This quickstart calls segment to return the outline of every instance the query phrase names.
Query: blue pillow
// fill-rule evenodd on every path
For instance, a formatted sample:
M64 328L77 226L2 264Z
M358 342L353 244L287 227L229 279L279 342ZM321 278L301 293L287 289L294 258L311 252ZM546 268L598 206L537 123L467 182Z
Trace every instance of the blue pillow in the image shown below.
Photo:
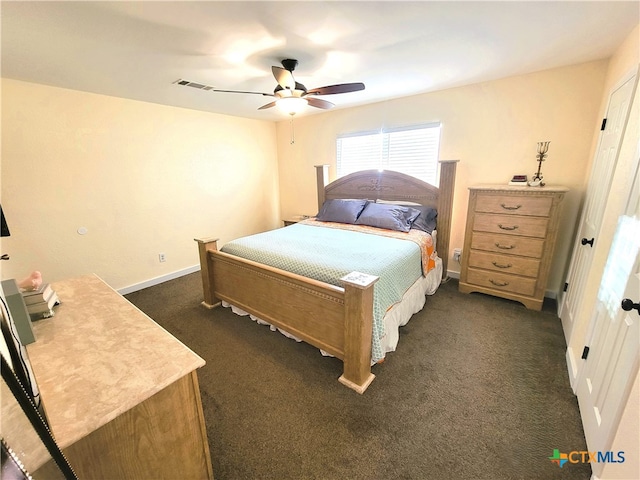
M364 209L355 224L366 225L395 231L408 232L416 218L420 215L420 211L414 208L405 206L374 203L369 203Z
M363 210L369 202L365 200L337 199L333 199L325 201L316 218L316 220L322 221L354 224Z

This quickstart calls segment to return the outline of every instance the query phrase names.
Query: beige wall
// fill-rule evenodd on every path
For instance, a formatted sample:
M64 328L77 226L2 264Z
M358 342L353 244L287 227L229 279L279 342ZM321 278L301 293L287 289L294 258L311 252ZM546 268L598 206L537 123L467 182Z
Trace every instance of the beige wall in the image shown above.
M2 200L13 234L1 244L13 257L4 264L3 278L17 277L37 268L53 279L94 271L118 289L196 265L197 261L192 236L219 235L223 243L233 237L278 226L278 217L317 213L314 164L328 163L335 175L335 137L342 133L436 121L442 122L441 159L459 159L451 248L462 247L469 186L480 183L506 183L513 173L531 174L536 170L535 153L536 141L551 140L549 160L543 164L543 174L549 183L566 185L571 189L563 210L563 222L548 289L557 292L563 279L587 176L608 62L599 61L352 108L326 112L294 119L295 143L290 145L291 125L288 120L272 123L211 114L7 80L2 80ZM159 251L167 254L167 262L160 264L156 258ZM259 215L236 215L257 208ZM450 260L450 270L459 271L459 264ZM77 235L78 227L87 227L87 235Z
M584 191L593 137L600 125L598 115L607 68L607 61L593 62L415 96L354 108L331 111L294 120L296 144L290 145L290 121L279 122L277 126L280 176L281 208L284 217L317 213L314 164L331 164L330 175L335 176L335 141L337 134L438 121L443 122L440 159L459 159L454 205L451 249L463 246L469 185L488 183L506 184L513 174L522 173L532 176L538 165L535 159L537 141L551 141L548 159L543 165L542 173L549 184L561 184L570 188L562 213L562 225L547 289L556 293L564 279L564 270L574 234L576 218ZM459 273L460 265L452 260L450 251L449 270Z
M41 270L45 279L49 281L94 272L117 290L198 265L197 247L192 238L200 236L217 236L224 242L241 235L274 228L279 220L276 135L274 123L206 113L3 79L2 84L2 127L1 202L11 230L11 236L2 240L2 250L11 255L11 260L3 263L2 278L21 278L35 269ZM159 263L159 252L166 253L166 263ZM84 236L76 232L81 226L89 230Z

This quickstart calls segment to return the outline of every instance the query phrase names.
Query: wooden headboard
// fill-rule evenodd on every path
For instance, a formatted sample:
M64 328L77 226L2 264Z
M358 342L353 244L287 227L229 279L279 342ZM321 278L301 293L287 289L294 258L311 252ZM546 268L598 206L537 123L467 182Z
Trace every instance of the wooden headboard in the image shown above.
M332 182L328 182L328 165L316 165L318 201L318 210L326 200L343 198L402 201L412 202L436 208L438 212L437 225L437 242L436 249L443 262L443 279L447 276L448 259L450 255L449 248L451 228L451 221L457 160L440 162L440 186L436 187L414 177L395 171L364 170L347 175Z

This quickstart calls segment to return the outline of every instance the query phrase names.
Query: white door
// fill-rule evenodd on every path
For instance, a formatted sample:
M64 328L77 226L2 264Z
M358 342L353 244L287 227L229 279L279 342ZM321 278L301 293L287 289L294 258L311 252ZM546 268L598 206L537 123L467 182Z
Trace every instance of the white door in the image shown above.
M583 291L590 271L594 249L597 247L598 233L616 165L622 136L627 122L630 105L635 85L636 74L635 72L612 92L607 111L605 129L601 135L586 194L586 198L578 234L574 246L564 293L560 294L559 302L561 318L566 341L569 346L579 307L583 302ZM573 361L574 357L573 352L568 352L569 361ZM599 276L599 272L590 272Z
M609 451L640 363L640 244L640 170L636 163L635 180L625 214L620 216L602 279L590 328L589 351L578 380L577 392L587 445L589 451ZM593 471L598 475L599 464L592 464Z

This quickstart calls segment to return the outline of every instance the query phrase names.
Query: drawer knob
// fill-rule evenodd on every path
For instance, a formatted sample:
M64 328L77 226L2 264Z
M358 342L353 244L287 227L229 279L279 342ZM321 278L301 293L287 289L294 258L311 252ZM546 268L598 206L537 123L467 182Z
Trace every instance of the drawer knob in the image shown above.
M496 242L495 245L497 248L505 250L509 250L515 248L515 245L501 245L500 243Z
M583 246L588 244L589 245L593 248L594 238L591 238L589 241L587 238L582 238L581 241L581 243Z
M523 205L517 205L513 206L505 205L504 203L500 205L502 206L502 208L506 210L518 210Z
M494 285L499 287L503 287L509 285L509 282L499 282L492 279L488 280Z
M512 231L518 229L516 228L520 228L516 225L512 226L505 226L501 224L498 224L498 226L500 229Z
M500 264L495 261L492 262L492 263L495 267L503 269L511 268L512 266L512 264Z

